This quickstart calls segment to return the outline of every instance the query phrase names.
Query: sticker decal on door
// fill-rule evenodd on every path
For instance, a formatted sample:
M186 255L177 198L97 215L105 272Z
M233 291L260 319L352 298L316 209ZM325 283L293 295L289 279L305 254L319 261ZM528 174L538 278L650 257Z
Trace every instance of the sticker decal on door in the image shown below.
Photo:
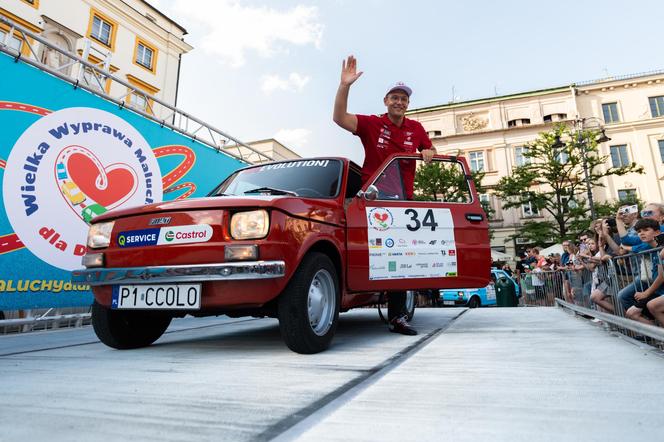
M366 209L368 234L369 264L369 280L420 278L447 277L457 276L457 257L453 221L450 209L377 207Z

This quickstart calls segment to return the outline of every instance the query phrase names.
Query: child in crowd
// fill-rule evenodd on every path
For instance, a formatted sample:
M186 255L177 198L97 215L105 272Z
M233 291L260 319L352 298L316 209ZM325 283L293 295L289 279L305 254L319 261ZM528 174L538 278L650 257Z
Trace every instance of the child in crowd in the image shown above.
M623 289L620 294L621 302L626 301L625 299L631 291L631 306L625 311L628 318L652 325L654 324L654 318L648 309L647 304L664 294L660 288L664 282L664 273L660 277L659 266L659 254L655 253L645 254L650 257L652 268L652 280L644 291L641 281L637 281ZM659 222L652 219L640 219L634 227L639 236L641 243L633 246L622 246L634 253L645 252L658 247L656 237L660 232L660 227Z

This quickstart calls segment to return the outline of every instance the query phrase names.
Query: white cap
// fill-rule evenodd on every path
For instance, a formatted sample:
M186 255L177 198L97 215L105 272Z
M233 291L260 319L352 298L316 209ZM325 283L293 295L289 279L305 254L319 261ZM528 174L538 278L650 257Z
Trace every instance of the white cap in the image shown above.
M398 82L387 91L386 96L388 95L392 92L396 90L401 90L403 91L410 97L412 93L412 89L404 83L402 82Z

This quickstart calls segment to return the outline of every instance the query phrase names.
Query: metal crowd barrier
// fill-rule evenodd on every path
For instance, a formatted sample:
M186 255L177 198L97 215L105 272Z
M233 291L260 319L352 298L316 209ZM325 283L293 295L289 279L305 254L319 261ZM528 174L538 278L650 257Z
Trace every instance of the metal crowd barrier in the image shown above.
M91 319L90 308L64 308L60 309L50 309L30 310L22 311L23 315L19 315L19 311L4 312L8 318L0 320L0 334L9 334L61 328L78 327L91 324Z
M664 349L662 335L643 334L643 330L635 325L641 322L626 319L626 312L634 293L646 290L652 283L657 273L657 269L652 270L658 261L654 259L663 247L642 252L613 257L607 261L598 263L588 260L579 260L574 267L565 267L554 270L545 270L535 269L521 275L520 280L523 304L527 306L562 306L573 309L579 314L595 318L603 322L607 327ZM663 328L664 324L652 323ZM616 320L609 321L610 316ZM626 328L625 324L633 324ZM588 312L601 312L593 314Z

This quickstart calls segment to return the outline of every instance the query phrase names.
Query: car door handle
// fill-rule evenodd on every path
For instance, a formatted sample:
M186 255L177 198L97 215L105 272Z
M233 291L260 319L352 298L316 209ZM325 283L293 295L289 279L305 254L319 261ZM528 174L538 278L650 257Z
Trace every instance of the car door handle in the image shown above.
M484 216L482 214L472 213L466 213L465 216L468 221L475 222L480 222L484 220Z

